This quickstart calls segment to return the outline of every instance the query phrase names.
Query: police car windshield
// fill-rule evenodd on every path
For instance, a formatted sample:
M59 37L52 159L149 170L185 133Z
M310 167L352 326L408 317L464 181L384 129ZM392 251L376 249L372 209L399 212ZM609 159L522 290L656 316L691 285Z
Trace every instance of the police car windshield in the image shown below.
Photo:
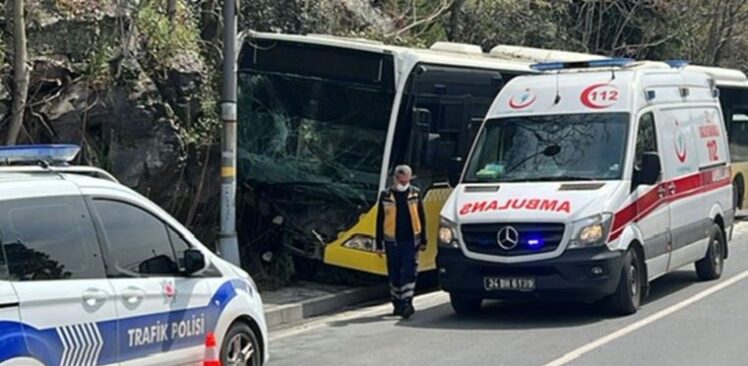
M513 117L488 121L481 133L467 169L464 181L469 183L484 182L563 181L594 180L615 180L621 178L629 117L628 113L595 113Z

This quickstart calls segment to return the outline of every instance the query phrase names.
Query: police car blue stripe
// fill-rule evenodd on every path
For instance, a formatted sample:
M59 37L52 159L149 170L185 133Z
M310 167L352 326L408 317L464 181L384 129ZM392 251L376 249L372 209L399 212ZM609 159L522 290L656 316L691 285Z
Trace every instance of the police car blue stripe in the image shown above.
M0 321L0 362L20 357L31 357L46 365L79 366L110 364L127 361L170 350L175 350L202 345L204 341L205 333L215 328L221 314L230 301L237 296L237 291L252 293L251 287L244 280L230 280L223 284L215 293L208 305L202 307L121 319L115 319L97 323L77 324L41 330L22 323ZM157 324L168 324L168 335L162 342L149 342L137 345L132 344L127 330L151 327Z

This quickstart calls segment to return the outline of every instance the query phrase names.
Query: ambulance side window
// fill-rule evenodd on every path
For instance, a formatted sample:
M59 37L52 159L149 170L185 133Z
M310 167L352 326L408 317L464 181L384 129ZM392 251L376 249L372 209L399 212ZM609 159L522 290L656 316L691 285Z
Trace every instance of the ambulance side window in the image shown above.
M635 168L638 169L641 164L642 157L645 152L657 152L657 143L655 126L654 121L654 117L652 113L648 113L643 115L640 119L637 135L635 155Z
M126 276L136 276L140 275L151 276L172 276L178 274L178 267L166 226L163 222L148 212L127 203L107 200L94 200L95 205L109 248L110 255L118 274Z
M78 197L48 197L10 201L0 204L0 227L3 257L7 260L7 268L0 264L0 270L7 273L10 281L35 281L106 278L106 276L92 221L83 200Z

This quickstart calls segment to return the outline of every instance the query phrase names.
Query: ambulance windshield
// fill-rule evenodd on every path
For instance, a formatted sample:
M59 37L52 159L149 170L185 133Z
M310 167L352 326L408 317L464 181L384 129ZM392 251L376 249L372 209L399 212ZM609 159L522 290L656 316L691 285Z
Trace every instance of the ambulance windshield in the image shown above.
M488 182L559 181L594 180L614 180L621 179L629 115L626 113L596 113L513 117L488 121L481 133L467 169L464 181L469 183Z

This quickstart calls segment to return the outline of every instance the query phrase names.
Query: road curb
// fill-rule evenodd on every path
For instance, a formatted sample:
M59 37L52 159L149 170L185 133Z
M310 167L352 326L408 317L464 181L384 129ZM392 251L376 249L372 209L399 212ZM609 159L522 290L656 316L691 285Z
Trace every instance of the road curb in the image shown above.
M298 303L283 305L276 307L265 312L266 322L269 329L274 329L313 317L331 313L346 307L374 300L386 299L389 294L388 286L384 285L377 285L375 286L345 290L337 293L306 300Z

